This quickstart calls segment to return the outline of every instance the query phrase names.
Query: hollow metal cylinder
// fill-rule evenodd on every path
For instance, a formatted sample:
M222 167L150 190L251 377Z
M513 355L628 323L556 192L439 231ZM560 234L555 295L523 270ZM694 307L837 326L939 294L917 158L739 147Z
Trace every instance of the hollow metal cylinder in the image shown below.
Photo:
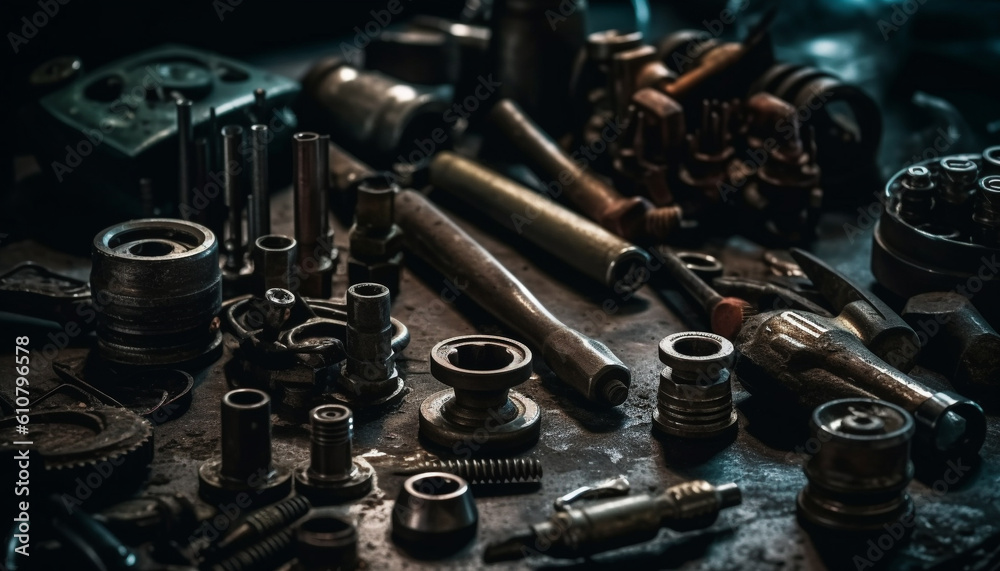
M404 385L396 366L396 355L392 347L392 326L390 316L390 295L387 287L374 283L361 283L347 289L347 323L345 345L346 358L339 381L341 402L355 408L395 404L403 397Z
M254 294L261 297L270 288L282 288L293 292L297 291L298 279L296 275L296 265L298 261L298 251L296 239L277 234L261 236L257 239L253 250L254 262Z
M549 253L562 259L573 267L617 292L630 292L646 282L638 276L650 257L641 249L549 199L475 162L449 152L436 154L430 165L430 181L436 187L445 190L484 212L500 223L520 234Z
M372 490L373 468L362 459L353 457L352 443L353 435L353 412L346 406L334 404L316 407L310 412L311 438L310 462L296 471L296 486L298 493L304 495L317 505L327 505L355 499L365 495Z
M226 393L222 399L221 414L222 451L221 475L225 478L239 482L246 482L258 472L270 472L272 462L270 406L270 397L262 391L254 389L238 389Z
M309 131L293 135L294 169L294 212L295 234L298 245L300 272L302 276L300 290L302 294L311 297L329 298L331 294L331 281L333 269L332 244L327 241L326 231L328 214L324 195L327 185L319 180L320 152L328 152L320 135Z
M244 256L243 213L245 194L242 183L243 165L241 151L243 143L243 128L237 125L227 125L220 131L223 138L223 150L222 154L223 168L224 195L228 212L228 233L225 239L225 245L227 253L226 268L228 272L238 273L244 263Z
M656 410L653 415L653 428L665 434L686 438L707 438L719 436L735 425L737 414L732 403L731 368L735 361L735 349L729 341L718 335L702 332L681 332L666 337L659 343L659 357L666 367L661 371Z
M125 366L195 366L214 358L221 346L221 335L216 317L221 308L222 285L217 238L209 229L198 224L179 220L154 218L131 221L108 228L97 234L93 243L93 263L90 280L97 316L98 352L105 361Z
M808 483L798 496L798 514L806 522L825 528L849 532L882 532L884 527L913 516L913 504L906 490L914 471L910 458L910 441L915 431L915 423L909 413L896 405L873 399L842 399L829 402L817 408L812 415L810 423L814 437L816 450L805 466Z
M358 538L357 529L352 522L344 518L327 515L317 515L301 523L296 531L296 551L298 562L297 571L324 571L332 569L354 569L358 562L357 546Z
M250 139L251 143L251 187L250 202L251 206L248 210L248 243L251 249L257 238L270 233L270 224L268 146L270 135L267 125L251 125Z

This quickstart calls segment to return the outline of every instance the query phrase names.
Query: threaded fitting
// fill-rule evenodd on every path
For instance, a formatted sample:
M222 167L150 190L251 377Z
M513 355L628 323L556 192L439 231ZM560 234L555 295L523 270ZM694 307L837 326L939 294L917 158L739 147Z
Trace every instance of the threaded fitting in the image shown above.
M353 429L353 413L347 406L332 404L319 406L310 411L310 424L312 429L310 459L308 463L297 470L295 474L297 491L318 505L334 504L359 498L369 493L372 488L373 468L361 458L354 458L352 449Z
M737 417L732 401L731 369L735 361L735 350L732 344L721 336L705 332L681 332L665 337L659 345L659 358L666 367L661 371L656 411L653 416L653 425L656 430L668 435L684 438L709 438L721 435L735 425Z

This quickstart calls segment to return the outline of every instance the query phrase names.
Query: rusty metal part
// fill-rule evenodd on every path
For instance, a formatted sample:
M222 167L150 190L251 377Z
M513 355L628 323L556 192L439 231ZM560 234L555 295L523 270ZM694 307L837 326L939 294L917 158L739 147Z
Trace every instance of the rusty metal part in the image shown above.
M976 400L984 405L995 406L1000 398L1000 337L966 297L954 292L932 292L915 296L909 299L901 314L903 318L917 333L922 345L919 355L920 364L946 375L958 392Z
M392 537L400 544L413 551L438 556L443 556L462 548L474 538L478 524L478 511L470 489L466 481L458 476L443 472L428 472L410 477L404 483L395 502L392 513Z
M278 568L292 559L295 553L294 531L290 529L283 529L265 538L224 560L211 566L211 571L264 571Z
M675 253L666 246L659 246L657 250L659 257L671 279L691 296L703 309L709 316L712 331L717 334L729 339L733 338L739 330L746 316L750 315L754 310L752 306L744 300L733 297L724 297L714 290L696 274L688 268L686 263Z
M31 491L42 497L55 493L61 507L71 512L82 505L87 509L112 501L119 501L136 493L147 480L154 451L154 436L152 423L125 409L104 407L91 408L59 407L50 409L34 409L30 414L30 436L16 432L19 417L11 416L0 420L0 449L3 453L5 472L13 476L23 469L15 458L19 451L30 450L31 458L40 460L38 464L31 464ZM80 480L94 480L95 474L101 478L99 487L90 486L92 494L80 495L75 492ZM32 400L33 408L43 399Z
M350 409L341 405L322 405L310 411L311 440L310 461L295 471L296 492L308 498L316 505L328 505L357 499L371 492L374 471L366 461L359 457L354 457L352 451L353 429L353 415Z
M117 537L129 545L137 545L147 542L164 542L183 538L189 535L195 528L197 521L196 509L191 499L180 493L172 494L152 494L124 501L106 508L93 516Z
M622 136L622 144L613 143L612 148L615 154L614 166L638 181L646 194L656 206L674 205L675 196L668 183L668 176L672 170L676 170L685 148L686 121L682 107L671 98L653 89L646 88L638 91L633 95L629 107L627 126Z
M221 352L221 333L217 319L222 299L222 284L217 238L208 228L189 222L171 219L140 219L110 227L97 234L93 241L93 263L90 280L97 313L98 355L107 362L126 367L146 367L195 368L215 360Z
M202 555L207 559L215 561L228 557L234 552L248 547L283 529L290 527L310 512L311 504L307 498L299 495L293 495L274 504L254 511L238 521L220 537L209 545Z
M684 438L714 438L726 433L736 425L737 413L733 406L731 378L736 355L732 343L720 336L709 333L691 331L672 334L666 337L660 342L658 350L660 360L665 366L661 372L657 397L657 407L653 414L653 428L666 435Z
M642 244L665 240L679 224L682 214L680 208L674 206L656 207L646 198L635 196L626 198L592 173L584 169L566 153L511 100L503 100L496 104L490 114L491 120L519 151L522 157L540 176L549 177L559 190L552 193L555 198L564 191L572 203L589 218L595 221L607 230L631 242Z
M741 493L735 482L716 486L702 480L695 480L669 487L660 495L641 495L608 500L577 508L573 507L555 513L548 521L530 526L529 531L500 543L488 545L484 554L484 562L489 563L523 558L533 552L556 558L579 558L653 540L664 527L680 531L687 531L704 528L713 524L723 509L742 503ZM538 549L542 541L548 549Z
M393 473L408 475L426 472L447 472L461 477L471 485L524 484L541 483L543 472L541 462L534 458L483 458L464 460L434 460L418 463L414 465L398 467Z
M629 481L625 476L620 475L614 478L607 479L592 485L584 486L570 492L554 500L553 505L553 509L557 511L566 511L570 504L580 501L625 496L630 492L631 488Z
M253 294L262 297L267 290L274 288L280 288L296 293L299 285L299 279L297 274L298 252L298 246L295 239L284 235L273 234L258 237L255 242L253 250Z
M722 295L737 297L757 306L758 310L765 311L780 309L795 309L809 312L826 317L833 317L826 309L802 295L789 288L765 281L748 278L734 277L718 277L712 280L712 287Z
M797 248L791 250L791 254L816 288L821 293L837 316L831 322L856 336L873 353L905 374L913 368L920 344L914 331L906 322L880 299L862 288L858 284L810 253Z
M686 137L686 153L679 172L679 180L699 193L699 198L714 206L720 204L723 199L720 192L721 185L728 173L727 169L735 153L732 130L734 109L735 105L728 101L706 100L701 101L700 125Z
M809 419L813 436L818 442L818 450L810 458L804 468L808 483L798 496L797 504L799 518L820 528L849 532L881 532L893 523L912 519L914 512L913 502L905 489L915 473L910 457L910 441L916 429L911 414L896 405L873 399L853 398L831 401L817 408Z
M532 353L525 345L507 338L488 335L465 335L441 341L431 349L429 361L432 376L438 381L453 388L427 396L420 408L420 435L438 445L451 450L463 447L482 453L522 448L536 443L540 432L540 408L532 399L510 389L527 381L532 376Z
M613 107L617 117L626 117L634 95L644 89L653 89L663 94L669 85L677 79L677 74L665 66L657 57L656 49L648 45L642 45L626 50L617 50L610 58L610 67Z
M830 400L845 398L878 398L900 406L912 414L917 422L917 433L921 449L933 455L976 454L985 440L986 420L979 405L954 393L933 391L895 368L868 349L855 333L844 329L836 318L827 318L800 311L768 311L750 318L745 324L735 342L740 355L736 368L738 379L749 392L779 410L808 411Z
M355 222L350 231L350 254L347 265L349 284L376 283L388 287L391 299L395 299L399 292L401 270L403 255L403 237L401 231L394 221L394 200L399 187L380 177L371 177L360 182L356 188Z
M505 268L486 250L419 193L405 189L397 196L396 205L397 222L405 233L408 248L450 279L462 285L463 292L541 351L546 363L556 376L591 401L616 406L626 401L631 377L629 369L603 344L587 337L559 321Z
M335 271L338 254L329 231L328 212L326 206L327 167L320 173L320 169L328 160L328 152L323 137L311 131L293 134L294 170L294 209L295 237L298 247L300 278L299 291L306 296L328 298L332 295L332 276Z
M90 322L79 318L93 311L91 287L87 282L56 273L41 265L30 262L24 262L14 267L0 276L0 311L9 312L64 323L75 322L85 330Z
M304 94L317 109L320 121L366 158L385 158L417 140L428 138L435 127L443 129L443 115L448 111L451 94L451 86L431 87L412 85L375 71L361 70L346 63L341 58L331 57L320 61L308 71L302 81Z
M617 293L628 293L645 284L637 276L649 262L649 256L641 249L549 199L473 161L448 152L436 154L430 165L430 177L431 183L490 215L493 219L520 234L538 246Z
M286 466L272 462L271 423L271 400L267 393L254 389L237 389L225 393L221 402L222 457L206 461L199 469L199 493L203 499L211 503L229 502L241 494L251 495L257 505L265 505L279 501L290 493L292 485L291 470Z
M350 571L358 566L358 534L355 524L347 518L330 515L315 515L302 522L295 531L295 539L297 563L293 571L327 571L331 570Z

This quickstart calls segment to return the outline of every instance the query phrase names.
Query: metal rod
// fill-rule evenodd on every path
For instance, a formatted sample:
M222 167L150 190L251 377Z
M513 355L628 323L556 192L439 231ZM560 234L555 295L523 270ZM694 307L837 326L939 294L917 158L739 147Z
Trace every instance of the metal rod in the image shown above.
M251 198L249 202L251 206L248 210L248 246L251 250L257 238L269 234L271 230L269 200L269 193L268 146L270 134L267 125L256 124L252 126L250 135L252 148L251 160Z
M179 187L178 202L178 213L180 217L187 219L189 217L184 213L189 212L191 198L190 196L192 181L192 147L193 135L192 112L192 101L181 98L176 101L176 112L178 143L178 183Z
M227 270L238 273L244 263L244 242L242 216L245 193L242 187L241 181L243 169L242 156L240 152L243 142L243 128L238 125L228 125L222 128L223 148L222 164L224 168L224 192L226 204L228 211L228 233L225 240L227 251L226 266Z

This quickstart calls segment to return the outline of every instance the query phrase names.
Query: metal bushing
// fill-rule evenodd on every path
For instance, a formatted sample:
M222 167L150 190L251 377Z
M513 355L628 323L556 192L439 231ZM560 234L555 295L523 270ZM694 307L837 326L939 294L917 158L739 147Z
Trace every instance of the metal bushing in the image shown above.
M449 339L436 344L430 351L430 371L433 378L453 388L433 394L424 400L420 408L420 435L441 446L452 449L457 443L475 441L477 452L509 450L530 445L537 441L540 429L540 409L534 401L510 389L528 380L532 374L532 353L524 344L503 337L484 335L468 335Z
M394 197L398 190L396 185L385 180L372 178L362 181L357 188L356 220L350 231L350 255L348 259L348 278L351 285L362 283L377 283L388 287L392 299L398 295L403 254L403 233L394 222Z
M390 314L390 296L388 288L380 284L362 282L347 289L347 321L345 351L347 355L339 382L340 391L333 396L352 408L359 407L363 408L396 404L404 397L404 383L398 372L395 362L396 355L392 346L392 324Z
M355 524L346 518L329 515L316 515L302 522L295 531L297 563L294 571L307 571L348 570L356 568L358 564L357 542L358 536Z
M808 483L798 496L798 515L805 523L845 532L881 532L884 527L901 520L912 518L914 507L906 488L913 476L914 469L910 459L910 441L915 431L915 422L909 413L896 405L873 399L854 398L831 401L817 408L812 415L810 423L818 448L806 464L805 471Z
M721 435L735 425L738 416L732 403L731 370L735 362L735 349L731 342L723 337L711 333L690 331L677 333L665 337L659 344L659 358L665 366L661 372L656 410L653 414L653 429L668 435L684 438L709 438Z
M365 460L353 457L352 449L353 429L353 414L349 408L336 404L319 406L310 411L311 441L310 462L295 471L296 491L307 498L315 505L325 505L339 503L359 498L369 493L372 488L373 469Z
M288 290L294 293L298 290L299 280L297 276L298 251L296 239L288 236L273 234L262 236L256 239L252 252L253 262L253 294L258 297L264 295L267 290L277 288Z
M287 496L291 491L291 469L272 463L271 426L271 400L267 393L254 389L237 389L225 393L221 402L222 457L204 462L199 469L199 493L204 500L212 504L231 501L241 494L248 494L257 506L273 503Z
M97 318L98 354L106 361L120 366L150 366L170 368L194 367L213 361L220 355L222 338L217 317L222 303L222 280L217 239L209 229L196 223L172 219L140 219L109 227L96 235L93 244L93 263L90 279Z
M411 550L441 556L457 551L466 545L475 536L478 522L478 511L468 483L459 476L442 472L429 472L410 477L404 483L392 511L392 534L397 543Z

